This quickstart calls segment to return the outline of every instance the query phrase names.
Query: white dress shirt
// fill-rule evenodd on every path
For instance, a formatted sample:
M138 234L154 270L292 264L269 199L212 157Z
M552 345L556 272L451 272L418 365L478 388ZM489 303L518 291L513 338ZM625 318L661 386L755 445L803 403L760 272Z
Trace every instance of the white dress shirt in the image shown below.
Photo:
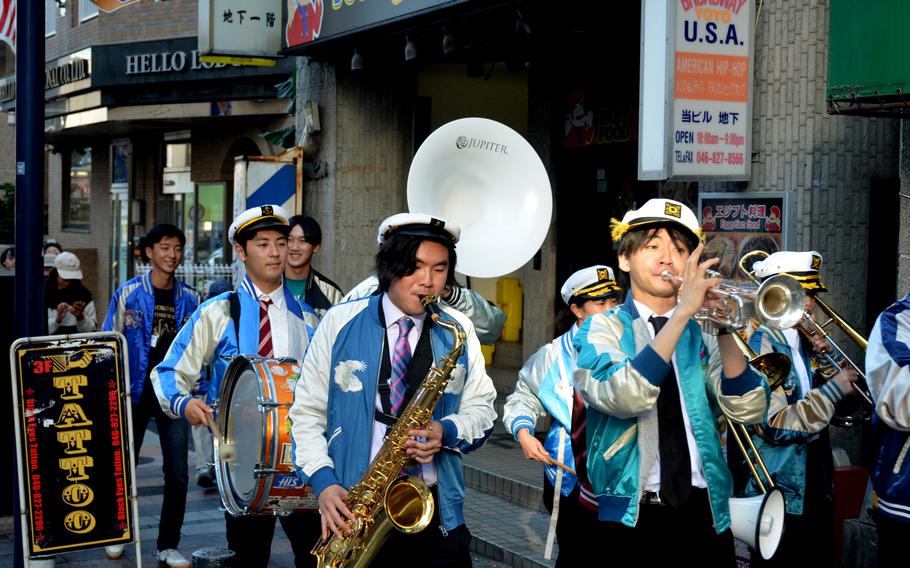
M681 385L680 384L679 395L686 432L687 445L689 450L691 469L691 485L695 487L706 488L707 485L703 470L703 462L696 444ZM643 490L647 492L660 492L660 457L658 453L657 459L647 477ZM633 300L641 318L646 323L652 342L656 335L653 326L650 321L650 317L658 314L640 302ZM670 360L677 378L679 376L675 349ZM672 316L676 309L675 307L662 316L668 318ZM656 413L656 404L654 409Z
M806 368L801 354L800 337L799 332L795 327L781 330L790 347L793 357L791 357L793 367L796 372L800 382L800 399L804 398L811 388L808 370Z
M268 315L270 323L273 351L275 358L290 356L289 346L288 323L288 308L285 299L283 288L283 284L270 293L266 294L253 284L257 299L261 301L267 298L271 299L272 303L268 306ZM259 313L261 313L261 303Z
M387 346L390 361L394 355L394 347L399 335L398 320L404 317L408 317L415 323L408 335L408 342L413 356L426 319L426 313L415 316L408 316L392 303L388 295L384 293L381 300L382 308L386 324ZM374 458L383 444L388 427L379 421L374 420L372 432L372 438L370 460ZM422 466L424 481L429 485L435 484L437 479L433 462ZM378 391L375 400L375 407L378 411L383 412L380 397Z

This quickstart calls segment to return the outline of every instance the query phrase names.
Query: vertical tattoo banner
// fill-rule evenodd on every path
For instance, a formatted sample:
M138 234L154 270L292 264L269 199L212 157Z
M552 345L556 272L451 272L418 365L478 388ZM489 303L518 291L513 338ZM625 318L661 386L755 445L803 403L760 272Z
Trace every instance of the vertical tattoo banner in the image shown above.
M29 556L40 556L134 541L133 511L130 499L132 483L128 412L124 386L127 382L124 337L118 333L92 333L88 334L21 339L13 343L10 351L13 381L13 396L19 466L19 480L27 531L25 549Z

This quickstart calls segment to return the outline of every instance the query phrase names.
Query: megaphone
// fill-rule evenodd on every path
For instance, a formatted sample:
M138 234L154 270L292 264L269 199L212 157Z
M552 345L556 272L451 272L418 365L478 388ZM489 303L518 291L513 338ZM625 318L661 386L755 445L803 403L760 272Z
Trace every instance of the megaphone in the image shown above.
M746 498L730 498L729 503L731 522L731 530L734 537L747 543L749 547L759 553L766 560L772 558L778 547L783 534L785 514L785 500L782 491L775 487L768 490L765 494Z
M457 271L468 276L486 278L507 274L521 267L533 257L544 241L550 226L552 210L552 196L548 175L540 158L531 145L518 133L503 124L485 118L471 117L456 120L439 127L424 141L416 153L410 168L407 183L407 198L409 211L441 216L461 227L461 237L456 249L458 256Z

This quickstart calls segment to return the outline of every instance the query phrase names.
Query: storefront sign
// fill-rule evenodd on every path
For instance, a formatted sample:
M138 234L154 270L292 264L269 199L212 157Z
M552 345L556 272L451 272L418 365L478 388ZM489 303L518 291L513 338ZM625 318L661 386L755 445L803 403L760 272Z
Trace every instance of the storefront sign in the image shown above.
M259 0L253 3L246 0L199 0L199 36L198 50L201 55L234 56L269 58L276 58L282 46L281 15L283 0Z
M124 340L122 335L113 333L94 333L68 337L60 336L19 340L12 345L11 359L14 381L14 410L18 445L20 493L25 497L27 517L27 554L36 556L133 541L133 509L130 500L132 477L125 390Z
M292 0L285 3L284 18L284 27L287 47L292 48L334 39L392 22L400 19L467 2L468 0Z
M92 48L87 48L46 63L45 68L45 98L49 100L62 95L88 88L90 84ZM0 103L7 103L16 99L16 78L14 74L0 79ZM2 105L0 110L7 110L15 105Z
M670 124L673 131L670 157L671 179L712 179L743 180L749 178L751 155L751 130L750 97L752 79L753 25L753 0L677 0L675 19L675 51L673 61L674 89Z
M699 214L705 242L704 258L719 258L720 262L714 268L728 280L749 287L755 287L750 279L738 269L740 259L748 253L759 250L770 254L786 248L788 232L785 225L789 220L788 194L784 192L758 192L754 193L701 193L699 197Z
M292 60L280 61L277 67L267 68L204 62L200 60L196 38L179 38L181 39L142 42L94 47L92 87L145 83L155 83L250 77L288 73L294 64Z

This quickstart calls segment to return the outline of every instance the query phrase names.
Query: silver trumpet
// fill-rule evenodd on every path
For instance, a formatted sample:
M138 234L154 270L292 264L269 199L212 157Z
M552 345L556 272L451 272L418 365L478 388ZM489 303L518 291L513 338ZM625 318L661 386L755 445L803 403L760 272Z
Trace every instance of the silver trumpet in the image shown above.
M717 335L723 330L738 330L746 327L751 319L755 318L768 327L775 329L785 329L793 326L802 320L804 314L805 292L798 282L784 275L779 275L766 279L755 291L725 284L721 284L710 288L710 292L722 299L721 306L701 307L695 316L706 333ZM684 279L665 269L660 275L665 280L679 284ZM723 276L715 271L709 270L705 273L707 278L718 278Z

